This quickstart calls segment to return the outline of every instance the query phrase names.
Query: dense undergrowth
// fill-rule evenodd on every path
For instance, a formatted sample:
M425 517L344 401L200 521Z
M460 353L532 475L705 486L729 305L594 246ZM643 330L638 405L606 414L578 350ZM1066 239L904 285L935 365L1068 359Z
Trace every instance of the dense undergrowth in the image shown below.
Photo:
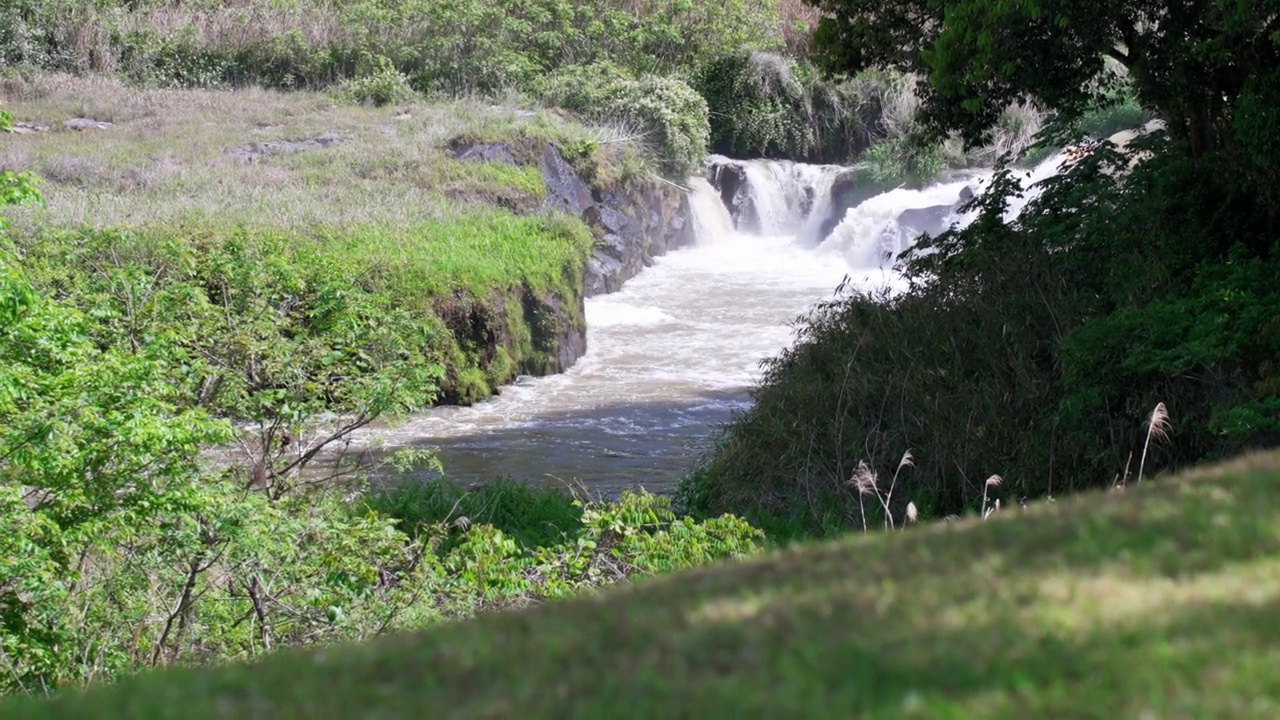
M707 149L739 157L764 157L849 164L863 155L893 182L927 180L944 167L986 163L1005 152L1020 153L1028 146L1045 113L1030 106L1015 105L1005 114L1000 135L985 147L966 148L953 139L944 147L918 137L914 117L919 104L914 78L898 72L873 71L839 79L818 71L807 59L816 13L801 3L758 0L692 4L668 0L638 4L612 0L512 0L462 3L299 0L208 5L200 2L19 2L0 24L0 61L7 65L79 73L112 73L141 86L180 88L266 87L280 89L331 88L347 99L379 105L404 103L414 97L521 96L534 105L563 108L589 119L614 123L647 147L660 173L678 182L697 170Z

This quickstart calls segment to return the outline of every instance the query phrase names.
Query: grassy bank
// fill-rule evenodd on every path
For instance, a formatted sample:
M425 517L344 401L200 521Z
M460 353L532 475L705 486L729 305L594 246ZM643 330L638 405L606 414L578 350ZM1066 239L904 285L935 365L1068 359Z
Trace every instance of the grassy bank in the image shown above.
M49 289L81 308L107 299L110 310L130 317L133 339L121 335L119 324L103 323L102 343L136 342L141 327L162 324L181 333L175 318L199 314L199 308L165 306L152 298L182 294L207 310L230 292L240 313L199 339L223 347L259 306L290 308L277 329L282 336L333 345L336 325L316 316L334 313L335 283L349 288L344 307L364 304L370 314L403 314L407 325L392 331L402 349L427 358L440 400L473 403L521 372L541 374L561 368L560 349L572 335L582 335L581 278L593 241L580 221L540 213L547 190L537 166L456 160L449 143L459 137L511 141L540 148L546 141L576 150L572 156L604 183L644 175L646 161L625 142L600 150L601 132L553 115L475 101L413 102L387 109L367 108L318 92L136 89L111 78L40 74L5 79L0 100L31 133L10 136L0 154L0 167L41 175L45 203L10 210L14 238L37 288ZM65 120L85 117L112 124L108 128L77 131L62 127ZM273 268L243 268L235 258L273 258ZM129 287L130 274L154 277L153 288Z
M455 716L498 715L651 716L685 712L721 717L758 713L807 716L926 717L1126 716L1267 717L1277 712L1277 625L1280 494L1280 454L1255 455L1117 494L1091 493L998 516L790 549L747 561L694 570L585 600L500 615L357 646L279 655L254 665L152 674L51 702L16 701L5 709L13 717L222 717Z

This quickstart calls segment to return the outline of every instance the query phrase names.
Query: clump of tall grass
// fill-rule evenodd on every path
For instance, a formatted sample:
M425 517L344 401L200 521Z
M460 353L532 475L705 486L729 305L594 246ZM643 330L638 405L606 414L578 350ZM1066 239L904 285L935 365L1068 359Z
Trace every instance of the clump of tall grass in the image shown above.
M864 461L860 461L850 481L858 496L860 514L864 533L868 531L865 507L863 499L866 495L874 496L883 513L886 530L897 529L890 505L899 476L903 468L914 466L914 458L908 449L900 459L889 487L883 491L879 488L877 473ZM903 525L917 521L918 511L913 502L909 502L904 514Z
M984 520L1000 509L1000 500L997 498L992 506L988 507L988 492L990 488L999 486L1004 482L1001 476L993 474L983 483L983 491L981 511L981 515Z
M1141 483L1145 467L1145 463L1152 438L1161 439L1167 439L1168 435L1169 417L1166 406L1163 402L1158 402L1148 419L1146 436L1141 457L1137 483Z

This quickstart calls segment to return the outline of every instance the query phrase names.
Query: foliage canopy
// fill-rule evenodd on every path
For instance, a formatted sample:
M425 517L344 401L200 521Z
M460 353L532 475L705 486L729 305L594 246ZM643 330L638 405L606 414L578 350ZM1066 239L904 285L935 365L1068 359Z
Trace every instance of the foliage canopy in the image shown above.
M981 0L808 0L826 13L815 33L815 53L828 68L848 72L874 66L894 66L912 71L927 79L924 112L929 125L937 131L958 130L971 142L980 139L1009 104L1024 97L1070 116L1081 113L1122 80L1130 83L1140 103L1168 120L1173 136L1188 141L1194 154L1210 151L1232 135L1231 120L1238 106L1253 104L1265 86L1273 96L1280 59L1280 15L1274 0L1193 0L1175 3L1147 0L1099 3L1082 0L1014 0L1006 3Z

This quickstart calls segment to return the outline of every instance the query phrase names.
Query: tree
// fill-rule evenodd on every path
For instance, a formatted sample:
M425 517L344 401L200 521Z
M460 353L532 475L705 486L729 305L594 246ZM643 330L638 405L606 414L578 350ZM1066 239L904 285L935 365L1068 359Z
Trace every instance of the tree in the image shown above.
M1233 112L1242 99L1273 95L1280 78L1280 2L1274 0L1122 0L1104 3L1080 0L807 0L825 13L814 37L818 61L832 71L851 72L874 66L898 67L921 75L926 125L937 134L956 129L970 142L981 142L1002 112L1013 100L1029 99L1071 118L1099 101L1119 82L1128 82L1139 102L1166 120L1172 136L1187 142L1192 155L1202 155L1230 143L1239 132L1232 126Z

